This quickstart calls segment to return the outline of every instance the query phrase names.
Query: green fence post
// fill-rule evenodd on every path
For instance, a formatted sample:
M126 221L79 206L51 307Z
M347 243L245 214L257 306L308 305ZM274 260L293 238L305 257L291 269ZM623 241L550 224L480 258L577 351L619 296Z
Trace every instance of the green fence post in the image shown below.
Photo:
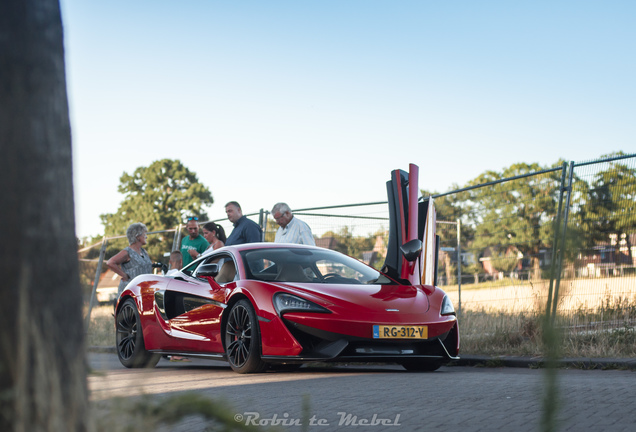
M567 163L563 161L559 194L559 198L557 216L554 226L555 231L554 236L551 261L550 281L546 307L546 314L549 318L552 308L553 294L555 278L555 273L557 266L557 257L559 249L558 247L559 237L559 231L561 220L561 216L563 204L563 197L565 189L565 183L567 168Z
M556 281L554 291L554 298L552 306L552 320L556 316L557 304L558 300L559 290L562 268L563 259L565 247L566 235L567 226L571 201L572 185L574 162L570 162L568 181L566 202L564 211L563 226L561 234L561 253L559 254L559 258Z

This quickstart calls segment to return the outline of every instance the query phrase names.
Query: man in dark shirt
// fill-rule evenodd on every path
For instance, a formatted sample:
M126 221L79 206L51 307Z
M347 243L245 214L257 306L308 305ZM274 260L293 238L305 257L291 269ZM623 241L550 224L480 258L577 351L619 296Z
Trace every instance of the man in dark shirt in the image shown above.
M225 206L226 213L229 221L233 223L234 227L232 232L225 243L226 246L235 245L246 243L259 242L263 242L263 234L260 226L243 215L240 205L235 201L230 201Z

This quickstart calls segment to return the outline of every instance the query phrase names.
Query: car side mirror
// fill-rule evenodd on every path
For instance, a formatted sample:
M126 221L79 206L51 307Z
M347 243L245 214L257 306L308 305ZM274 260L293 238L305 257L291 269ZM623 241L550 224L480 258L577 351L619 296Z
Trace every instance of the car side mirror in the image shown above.
M414 239L409 241L400 247L402 253L407 261L412 262L416 261L421 254L423 248L423 244L421 240L417 239Z
M204 276L213 277L213 278L217 276L220 270L220 267L218 263L212 263L208 264L204 264L200 266L197 270L197 276Z

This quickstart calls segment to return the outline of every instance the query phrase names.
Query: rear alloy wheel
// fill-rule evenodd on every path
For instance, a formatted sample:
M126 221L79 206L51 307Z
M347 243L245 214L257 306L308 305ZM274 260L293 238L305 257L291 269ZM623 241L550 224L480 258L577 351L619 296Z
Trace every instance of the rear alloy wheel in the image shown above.
M116 337L117 351L120 362L126 367L131 368L153 367L158 363L160 356L146 351L143 338L143 333L141 325L139 313L136 305L133 299L126 299L116 315Z
M420 372L431 372L437 370L441 365L440 363L436 362L415 361L403 362L402 365L407 371Z
M225 343L227 359L231 367L235 372L242 373L259 373L265 370L267 365L261 359L261 344L257 318L254 308L248 300L243 299L237 302L230 310L225 330Z

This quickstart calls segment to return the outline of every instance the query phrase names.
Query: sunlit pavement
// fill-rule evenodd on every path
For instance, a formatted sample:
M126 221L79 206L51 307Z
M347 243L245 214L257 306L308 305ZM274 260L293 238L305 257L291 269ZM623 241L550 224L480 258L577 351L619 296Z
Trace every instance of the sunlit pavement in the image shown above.
M125 397L143 394L161 398L192 392L214 401L220 400L232 407L235 421L246 424L281 427L285 430L347 430L364 431L387 430L424 431L438 430L487 431L497 430L538 431L540 426L546 375L542 369L523 367L443 367L434 373L410 373L395 365L346 366L307 368L292 372L273 372L251 375L237 375L225 363L199 360L188 362L169 362L163 358L155 369L124 369L114 353L89 354L89 362L93 371L88 379L93 401L104 401L115 396ZM633 408L636 397L636 372L629 370L585 370L577 369L559 369L557 382L559 394L558 430L577 431L632 431L636 420L636 412ZM172 432L203 431L211 425L203 417L189 416L176 425L164 429Z

